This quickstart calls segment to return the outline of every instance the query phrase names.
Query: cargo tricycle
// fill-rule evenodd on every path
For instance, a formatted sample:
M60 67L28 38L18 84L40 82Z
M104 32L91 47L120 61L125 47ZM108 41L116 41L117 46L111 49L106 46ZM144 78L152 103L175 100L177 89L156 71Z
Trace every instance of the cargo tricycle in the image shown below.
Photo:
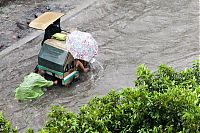
M29 25L31 27L39 30L43 30L45 31L43 40L42 40L41 44L41 48L38 57L38 63L35 69L36 72L40 70L42 70L48 75L52 76L61 80L61 84L63 85L67 85L69 84L79 77L79 72L74 69L74 59L73 57L67 49L66 44L66 40L60 40L56 38L53 37L54 34L59 33L64 34L67 38L68 33L61 30L60 23L60 18L64 15L63 13L51 12L45 12L45 13L41 15L32 21Z

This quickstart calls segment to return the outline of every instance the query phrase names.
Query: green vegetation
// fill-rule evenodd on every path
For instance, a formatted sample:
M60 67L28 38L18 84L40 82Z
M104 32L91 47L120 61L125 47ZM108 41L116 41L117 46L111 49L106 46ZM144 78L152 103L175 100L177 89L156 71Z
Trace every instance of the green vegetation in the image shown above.
M83 132L87 133L92 132L119 132L124 133L141 132L139 133L148 132L158 133L165 132L174 132L189 133L200 132L200 92L199 80L200 74L199 62L198 61L193 64L193 67L184 70L180 72L176 71L172 68L165 65L160 65L157 71L153 72L143 65L138 68L137 75L137 79L135 82L136 88L126 88L119 92L113 91L101 98L97 97L93 99L86 105L81 108L79 114L75 114L67 111L62 107L56 106L52 108L52 111L49 115L50 118L46 125L42 130L41 133L54 132Z
M154 91L161 92L165 92L168 90L166 89L177 87L182 88L195 90L199 85L200 83L200 72L199 61L195 61L192 68L188 68L184 70L179 72L174 70L173 68L166 65L160 65L157 71L155 72L150 71L150 70L143 65L139 66L138 70L137 71L137 79L135 82L136 87L144 86L148 89L147 90L152 92Z
M199 61L196 61L192 67L179 72L174 70L173 68L165 65L160 65L157 71L153 72L144 65L139 66L137 73L137 79L135 82L135 88L128 88L124 89L119 92L113 90L105 96L100 98L98 97L93 98L87 105L82 106L79 113L75 114L66 110L66 109L60 106L54 106L49 114L49 118L45 126L41 129L40 133L88 133L99 132L106 133L110 132L117 133L119 132L124 133L131 133L135 132L142 133L172 133L176 132L183 133L196 133L200 132L200 72Z
M0 133L17 133L17 129L13 129L11 126L11 123L7 120L6 120L1 112L0 113Z

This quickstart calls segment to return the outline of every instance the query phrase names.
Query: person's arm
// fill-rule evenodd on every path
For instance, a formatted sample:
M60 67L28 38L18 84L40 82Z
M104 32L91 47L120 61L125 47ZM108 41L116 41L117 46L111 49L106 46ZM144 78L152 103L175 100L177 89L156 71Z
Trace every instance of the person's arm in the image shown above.
M82 71L87 72L89 71L89 68L85 68L83 64L82 65L81 61L77 60L76 63L76 68L78 68L79 67Z
M84 71L84 67L82 63L78 60L76 62L76 68L78 68L78 67L82 70Z

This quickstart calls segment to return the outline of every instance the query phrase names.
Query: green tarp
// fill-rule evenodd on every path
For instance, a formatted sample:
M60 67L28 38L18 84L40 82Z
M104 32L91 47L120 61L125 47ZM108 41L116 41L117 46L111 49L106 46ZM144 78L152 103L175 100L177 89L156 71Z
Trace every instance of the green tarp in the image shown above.
M25 77L24 76L24 80L16 90L15 98L18 100L24 100L35 99L43 95L44 93L42 89L44 87L49 87L53 85L53 82L51 81L46 80L45 78L38 74L35 73L31 73Z

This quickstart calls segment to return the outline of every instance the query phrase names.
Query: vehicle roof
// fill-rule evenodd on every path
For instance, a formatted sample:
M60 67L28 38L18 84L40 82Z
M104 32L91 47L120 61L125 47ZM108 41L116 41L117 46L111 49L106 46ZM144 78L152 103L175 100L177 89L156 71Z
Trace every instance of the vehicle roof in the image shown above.
M64 15L64 13L52 12L46 12L44 13L37 18L32 21L29 25L30 27L41 30L45 30L48 26L60 18Z
M66 41L61 41L51 38L52 39L47 39L44 43L52 46L56 48L61 49L67 52L68 52Z

